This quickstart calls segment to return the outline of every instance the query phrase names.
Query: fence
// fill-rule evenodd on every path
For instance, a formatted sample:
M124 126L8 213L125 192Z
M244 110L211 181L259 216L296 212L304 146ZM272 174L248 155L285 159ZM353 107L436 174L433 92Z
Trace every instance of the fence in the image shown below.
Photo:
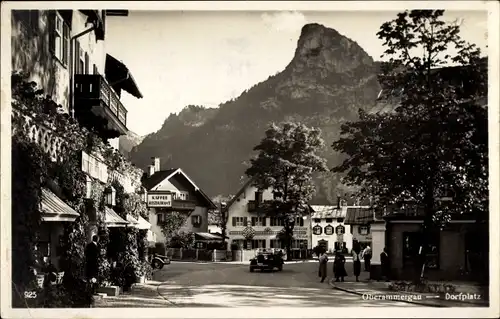
M235 250L231 251L223 250L192 249L172 248L166 249L166 254L171 260L176 261L233 261L246 262L255 257L258 252L262 251L261 249L241 250ZM306 250L294 249L292 252L292 259L308 259L312 258L312 251ZM283 257L286 261L287 256L285 252L283 252ZM274 252L274 249L268 249L265 251Z

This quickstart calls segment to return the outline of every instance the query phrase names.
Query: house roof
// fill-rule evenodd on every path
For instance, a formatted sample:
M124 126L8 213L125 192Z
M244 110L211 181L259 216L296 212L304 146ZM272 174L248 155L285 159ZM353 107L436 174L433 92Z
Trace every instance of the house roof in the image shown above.
M143 96L139 89L137 84L130 71L126 65L111 55L106 53L105 70L105 74L106 78L112 87L114 87L125 90L132 95L138 98L143 98Z
M179 167L175 169L162 170L154 173L154 174L143 181L143 185L147 191L154 191L154 188L158 186L163 180L168 180L178 174L180 174L194 187L195 191L199 193L203 197L207 204L210 209L216 209L216 206L206 193L205 193L190 179L188 175L183 172Z
M343 206L339 210L335 204L335 206L327 205L310 205L313 211L311 218L322 218L320 219L329 218L344 218L346 217L347 207Z
M138 225L136 226L137 228L142 230L143 229L150 229L151 227L151 223L150 223L145 219L141 216L139 216L138 221Z
M374 222L374 210L367 206L363 206L365 207L347 207L346 218L344 222L345 224L356 225L368 224Z
M226 209L230 209L229 208L244 192L247 187L250 186L253 181L253 178L251 178L247 180L241 188L229 202L227 203L226 208Z
M221 236L211 233L201 232L197 232L196 234L195 232L195 237L198 237L195 239L202 240L221 240L222 238Z

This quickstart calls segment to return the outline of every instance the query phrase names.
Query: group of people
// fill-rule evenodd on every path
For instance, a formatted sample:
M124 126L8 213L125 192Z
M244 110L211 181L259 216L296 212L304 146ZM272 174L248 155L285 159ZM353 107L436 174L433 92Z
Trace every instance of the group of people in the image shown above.
M361 260L364 260L364 271L370 271L372 251L369 245L363 250L359 244L360 243L355 243L352 250L353 264L353 273L358 283L361 272ZM346 259L341 250L337 250L335 254L333 265L333 269L335 280L336 282L343 281L348 275L345 267ZM323 283L327 276L327 269L328 257L325 250L319 255L319 270L318 275L321 279ZM389 275L389 266L388 253L386 248L384 248L380 256L382 272L382 276L388 281Z

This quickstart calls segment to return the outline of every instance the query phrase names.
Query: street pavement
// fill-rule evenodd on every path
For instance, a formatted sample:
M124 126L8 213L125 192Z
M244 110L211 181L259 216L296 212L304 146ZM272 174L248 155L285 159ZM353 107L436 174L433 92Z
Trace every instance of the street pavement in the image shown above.
M146 284L134 286L131 293L123 294L117 297L106 297L96 302L96 307L360 307L415 307L419 305L391 300L365 300L359 295L332 288L328 277L322 284L318 276L318 262L304 262L286 263L282 272L258 272L250 273L248 264L217 263L173 262L161 270L154 273L153 280ZM329 278L332 274L333 264L329 262L328 266ZM345 268L352 274L352 264L348 263ZM362 276L367 276L366 271Z

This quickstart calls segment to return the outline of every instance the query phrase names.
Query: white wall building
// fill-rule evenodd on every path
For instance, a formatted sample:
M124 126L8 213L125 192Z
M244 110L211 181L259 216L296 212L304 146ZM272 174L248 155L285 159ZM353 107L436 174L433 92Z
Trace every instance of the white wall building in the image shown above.
M328 253L332 253L340 249L346 249L350 252L352 248L352 237L351 228L347 225L344 224L347 210L347 206L315 205L311 205L313 212L311 217L312 221L312 237L313 247L322 245L326 248Z
M184 225L180 230L181 231L196 233L202 235L208 232L208 209L216 209L215 205L207 195L179 168L175 169L160 170L160 163L159 158L153 158L153 165L149 165L149 172L150 176L143 183L147 191L148 195L149 221L152 225L151 229L156 237L156 242L165 242L165 237L162 231L161 224L169 214L175 211L184 213L188 217Z
M277 238L277 234L283 229L283 225L282 221L274 218L259 216L256 211L257 204L269 200L273 200L273 193L270 189L260 192L252 185L250 179L227 205L227 221L226 234L229 239L229 245L234 244L238 245L242 249L274 248L279 249L284 248L283 243ZM311 248L310 235L310 219L308 215L304 217L298 217L294 229L294 239L292 243L292 249L307 248ZM250 238L246 233L252 233L253 237Z

